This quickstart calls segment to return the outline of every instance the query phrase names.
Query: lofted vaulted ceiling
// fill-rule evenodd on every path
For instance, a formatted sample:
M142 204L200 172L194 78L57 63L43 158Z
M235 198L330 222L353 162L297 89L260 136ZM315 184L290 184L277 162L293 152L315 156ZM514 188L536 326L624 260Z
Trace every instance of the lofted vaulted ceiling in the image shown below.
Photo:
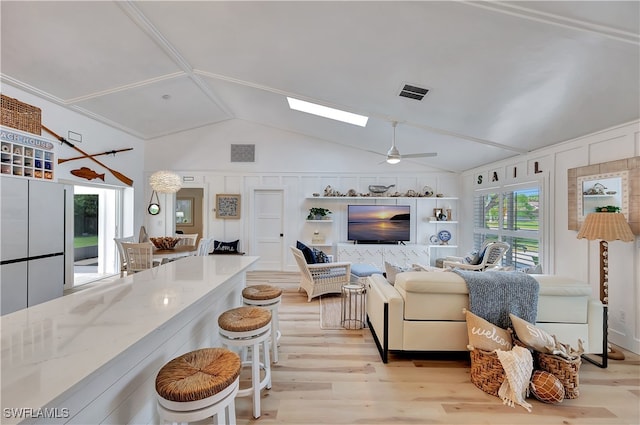
M462 171L640 118L640 9L638 1L469 2L461 1L320 2L168 1L117 2L101 1L1 1L1 82L31 92L147 140L232 119L249 121L380 154L380 162L391 145L392 121L399 121L395 138L400 153L437 152L438 157L410 159L431 168ZM369 116L367 127L362 128L289 110L286 95ZM405 83L430 89L421 102L398 96ZM394 166L373 162L372 168Z

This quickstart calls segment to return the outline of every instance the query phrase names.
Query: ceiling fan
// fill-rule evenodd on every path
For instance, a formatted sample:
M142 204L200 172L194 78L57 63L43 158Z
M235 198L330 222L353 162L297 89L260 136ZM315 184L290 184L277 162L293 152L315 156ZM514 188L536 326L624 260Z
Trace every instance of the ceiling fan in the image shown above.
M393 132L393 136L391 148L388 150L386 162L390 164L395 164L399 163L402 159L407 158L411 158L434 157L438 154L434 152L430 153L418 153L412 154L400 155L399 151L396 146L395 141L395 130L398 123L395 121L392 122Z

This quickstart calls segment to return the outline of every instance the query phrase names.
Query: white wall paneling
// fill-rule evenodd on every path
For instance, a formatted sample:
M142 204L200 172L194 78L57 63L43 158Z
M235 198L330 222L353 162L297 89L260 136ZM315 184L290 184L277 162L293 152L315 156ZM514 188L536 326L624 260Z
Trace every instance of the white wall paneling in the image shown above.
M548 253L544 267L547 273L569 276L590 282L595 298L599 293L599 247L596 241L577 240L577 231L568 230L567 169L636 156L640 154L640 144L638 140L640 122L636 121L548 147L528 154L482 168L470 170L462 174L461 202L463 214L472 211L472 199L469 195L477 185L476 180L479 175L487 176L496 168L504 168L508 172L515 166L520 167L524 161L527 165L527 174L523 179L535 176L535 162L546 179L544 199L545 204L544 221L544 251ZM637 236L635 243L610 242L610 290L609 321L611 342L640 354L640 315L637 304L640 292L640 242ZM464 223L469 220L462 220L460 230L466 238L471 238L472 228ZM471 239L463 239L462 251L471 246Z

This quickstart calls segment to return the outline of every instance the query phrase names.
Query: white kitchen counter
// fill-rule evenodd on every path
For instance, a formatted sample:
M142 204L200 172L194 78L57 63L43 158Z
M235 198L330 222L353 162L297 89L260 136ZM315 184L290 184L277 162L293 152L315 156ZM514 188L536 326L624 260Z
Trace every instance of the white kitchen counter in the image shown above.
M75 293L0 317L1 353L2 423L128 423L149 423L155 419L154 382L157 371L168 360L187 351L217 344L217 316L226 309L240 305L242 289L245 285L245 271L259 259L249 256L192 256L117 280ZM46 407L49 411L37 410Z

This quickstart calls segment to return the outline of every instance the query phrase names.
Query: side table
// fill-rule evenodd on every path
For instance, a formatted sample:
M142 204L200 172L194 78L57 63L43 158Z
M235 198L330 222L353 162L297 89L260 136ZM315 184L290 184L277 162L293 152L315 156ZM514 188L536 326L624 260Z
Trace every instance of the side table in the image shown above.
M365 327L365 316L366 312L365 305L365 285L361 283L353 283L351 284L343 285L341 292L341 326L346 329L360 329Z

